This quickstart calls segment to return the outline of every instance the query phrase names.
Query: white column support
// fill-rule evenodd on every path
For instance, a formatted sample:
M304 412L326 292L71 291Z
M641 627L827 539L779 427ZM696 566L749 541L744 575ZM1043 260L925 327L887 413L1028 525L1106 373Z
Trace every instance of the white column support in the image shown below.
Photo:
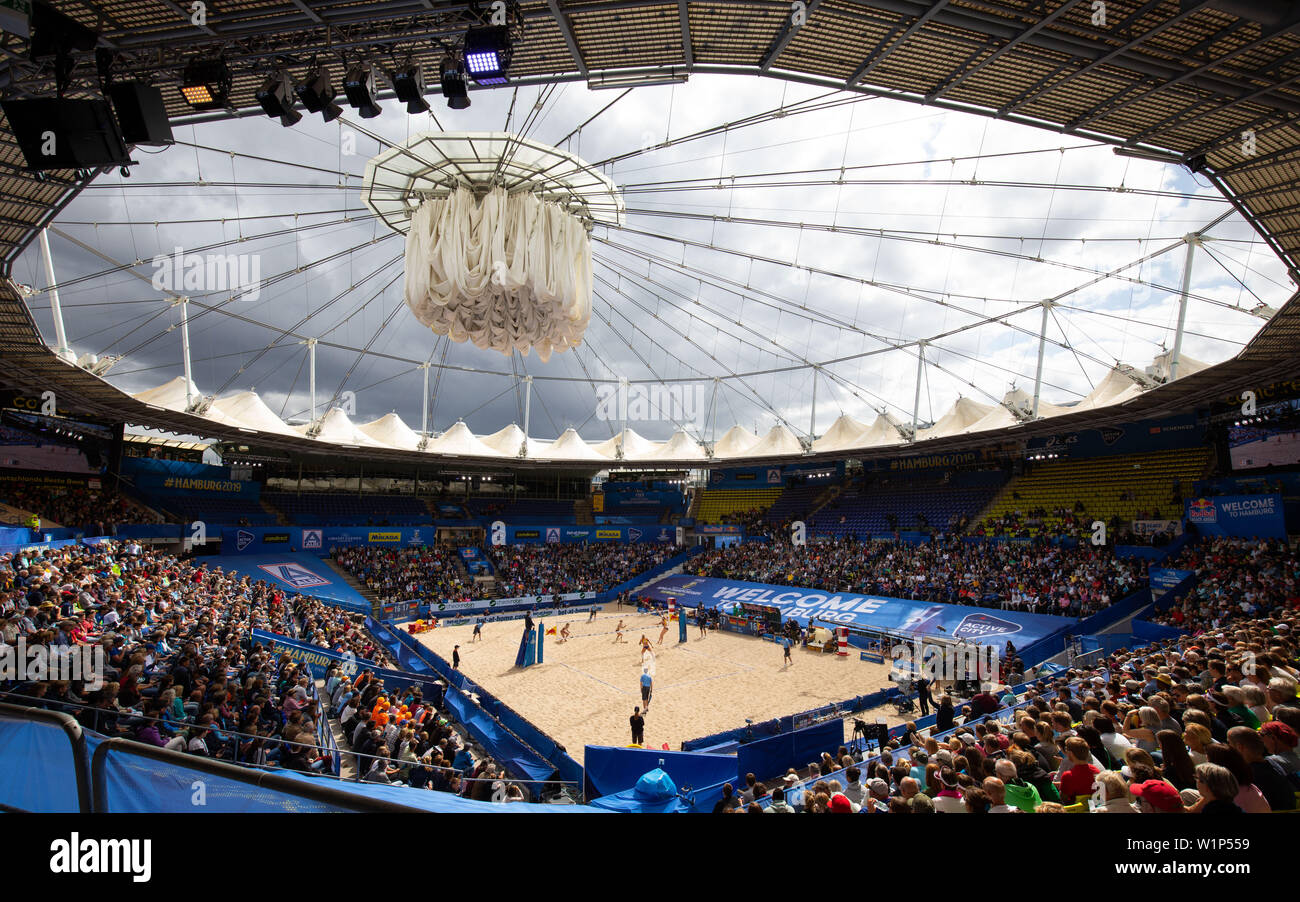
M709 419L709 427L710 443L715 445L717 440L716 429L716 404L720 382L720 378L716 377L713 380L713 388L710 402Z
M316 353L317 339L313 338L307 340L309 356L309 388L311 411L310 422L315 423L317 416L316 379Z
M618 410L620 427L619 430L619 443L621 447L627 426L628 388L629 383L627 377L620 377L618 389Z
M811 444L816 439L815 427L817 407L817 384L819 372L819 368L814 365L812 369L812 379L811 408L809 432L809 450L811 450Z
M427 440L429 433L429 425L428 420L430 405L430 376L431 364L427 362L420 367L424 371L423 378L421 431L422 440Z
M69 362L75 362L75 354L68 345L56 280L54 272L52 257L48 239L48 229L42 229L39 236L44 262L55 332L56 344L55 353L61 358Z
M1034 389L1032 412L1032 418L1036 420L1039 416L1039 412L1047 330L1050 312L1054 302L1050 300L1044 300L1042 307L1042 312Z
M524 442L524 447L526 450L529 437L531 410L531 397L533 381L533 377L529 375L524 377L525 391L524 418L523 429L525 437Z
M1185 325L1195 250L1201 244L1202 238L1200 233L1191 233L1184 238L1187 246L1179 304L1179 314L1174 346L1170 362L1169 375L1169 381L1173 382L1178 376Z
M912 425L912 441L915 443L919 421L919 406L922 382L924 374L925 356L925 349L928 343L921 340L918 344L918 362L916 378Z
M192 376L191 353L188 326L188 297L181 297L177 301L181 307L181 329L183 364L186 393L186 410L189 411L193 406L192 388L193 384Z

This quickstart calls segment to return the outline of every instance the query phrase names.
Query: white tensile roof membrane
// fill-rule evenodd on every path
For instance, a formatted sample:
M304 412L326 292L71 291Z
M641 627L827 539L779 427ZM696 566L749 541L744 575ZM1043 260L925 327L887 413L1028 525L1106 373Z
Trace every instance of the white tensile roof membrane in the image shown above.
M607 440L590 445L571 427L553 442L527 437L516 423L487 436L475 436L464 422L458 422L441 436L428 442L425 450L433 454L515 460L526 440L528 460L616 461L621 444L624 461L708 461L704 444L681 429L665 442L650 441L629 428ZM341 408L331 408L320 421L316 442L417 451L421 438L394 412L364 424L354 424ZM919 440L1007 428L1020 421L1007 404L1029 416L1033 406L1032 395L1018 388L1009 391L998 406L961 398L931 427L920 431ZM848 414L842 415L813 444L813 453L843 452L904 444L900 420L883 412L868 426ZM278 417L255 391L246 391L212 402L202 416L216 423L255 431L306 437L313 424L291 426ZM732 426L716 441L712 460L721 460L800 455L804 450L797 435L780 423L761 436L739 425ZM1052 404L1040 398L1038 417L1043 418L1118 404L1142 394L1143 388L1119 366L1112 368L1084 399L1068 406ZM187 410L186 382L179 376L159 386L130 395L137 401L171 410ZM1171 353L1159 355L1147 371L1159 379L1167 378ZM1207 365L1184 355L1179 366L1179 377L1203 370ZM197 386L190 382L188 403L200 402L205 398Z

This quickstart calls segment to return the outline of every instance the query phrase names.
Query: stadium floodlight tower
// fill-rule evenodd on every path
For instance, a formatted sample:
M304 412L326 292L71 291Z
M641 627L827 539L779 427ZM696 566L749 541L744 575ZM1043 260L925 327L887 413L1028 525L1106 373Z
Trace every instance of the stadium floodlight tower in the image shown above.
M405 301L418 320L437 334L509 355L536 350L542 362L581 343L591 316L592 276L590 234L596 223L620 227L626 220L626 208L620 189L595 167L571 153L516 135L500 132L421 133L369 160L362 188L362 202L390 228L406 237Z

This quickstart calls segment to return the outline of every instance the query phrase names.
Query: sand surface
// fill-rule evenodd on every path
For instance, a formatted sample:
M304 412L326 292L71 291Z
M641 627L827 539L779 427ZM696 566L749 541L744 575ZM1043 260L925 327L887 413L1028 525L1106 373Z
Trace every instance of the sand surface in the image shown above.
M481 642L470 642L473 625L437 629L416 637L449 662L455 645L460 645L461 671L569 749L569 754L581 763L585 744L625 746L631 741L628 719L641 700L639 680L643 669L638 639L643 635L656 644L660 633L657 617L610 608L588 624L585 612L566 620L544 620L547 629L571 623L571 640L561 643L556 635L545 637L544 663L525 669L514 668L524 621L486 623ZM862 663L855 652L845 659L794 647L793 666L784 666L779 645L736 633L712 631L702 639L696 626L688 625L688 643L678 645L678 624L673 623L661 646L653 645L653 694L645 725L646 746L678 749L683 741L743 726L747 718L759 722L877 691L887 685L888 664ZM901 722L895 714L877 709L862 719ZM614 644L614 628L621 618L625 622L624 643ZM845 738L852 735L850 718Z

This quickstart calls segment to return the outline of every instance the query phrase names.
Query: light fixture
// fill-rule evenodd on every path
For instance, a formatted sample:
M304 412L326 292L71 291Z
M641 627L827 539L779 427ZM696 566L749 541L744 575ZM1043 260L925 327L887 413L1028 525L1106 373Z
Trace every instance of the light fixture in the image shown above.
M464 60L466 69L475 82L482 85L499 85L508 83L507 75L512 54L512 46L508 26L483 26L469 29L466 34L464 48Z
M279 119L283 127L290 127L301 121L302 115L296 110L291 78L285 70L278 70L270 75L256 94L256 98L267 116Z
M183 98L192 109L199 110L223 109L227 106L231 85L231 77L229 69L224 59L204 59L196 58L190 60L183 72L180 88Z
M373 118L379 116L382 111L376 101L377 93L377 79L374 67L367 65L357 65L349 71L344 81L344 91L351 106L357 109L362 118Z
M452 109L458 110L468 108L471 104L465 79L465 72L464 63L448 55L442 62L440 70L440 78L442 93L447 98L448 106Z
M406 103L408 113L413 115L428 112L430 108L424 97L426 89L423 66L407 66L393 74L392 81L397 99Z
M324 121L330 122L342 115L342 108L334 102L335 92L329 78L328 70L322 67L310 69L303 83L296 86L296 93L309 112L322 114Z

